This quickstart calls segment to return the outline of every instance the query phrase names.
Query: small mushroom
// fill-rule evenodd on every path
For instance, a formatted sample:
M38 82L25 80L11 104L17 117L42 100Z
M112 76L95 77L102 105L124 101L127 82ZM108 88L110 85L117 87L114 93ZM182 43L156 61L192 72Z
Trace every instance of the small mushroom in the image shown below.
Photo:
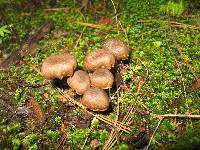
M117 60L124 60L128 58L130 50L129 52L129 50L126 44L123 42L117 39L110 39L106 40L103 44L103 49L107 50L108 51L114 55Z
M87 70L89 71L93 71L97 69L98 68L104 68L111 69L115 64L115 60L114 56L110 53L103 49L97 49L93 51L87 55L84 61L84 65Z
M77 63L74 57L67 53L63 54L53 55L48 57L43 61L41 69L41 72L45 79L49 80L57 78L61 80L65 77L68 76L72 76L75 69L77 65Z
M79 70L75 72L73 76L67 79L67 82L70 87L75 90L77 94L81 95L85 93L84 92L90 88L90 79L88 73L84 71L80 70Z
M92 149L92 150L96 150L99 146L99 141L96 139L94 139L90 141L90 145Z
M101 89L95 88L91 88L85 92L81 100L81 103L87 108L93 111L106 111L108 109L109 105L109 98L105 91Z
M91 75L90 73L91 86L103 89L107 89L112 87L114 79L114 77L112 73L107 69L100 69L102 68L98 69L94 72Z

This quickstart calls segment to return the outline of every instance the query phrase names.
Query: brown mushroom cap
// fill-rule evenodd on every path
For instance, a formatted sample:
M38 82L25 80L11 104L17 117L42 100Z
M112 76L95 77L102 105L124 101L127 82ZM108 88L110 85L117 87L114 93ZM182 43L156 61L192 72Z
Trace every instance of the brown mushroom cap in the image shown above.
M103 49L107 50L114 55L117 60L124 60L128 58L130 50L129 52L129 50L125 43L117 39L110 39L106 40L103 44Z
M90 88L90 79L88 73L84 71L80 70L79 70L75 72L73 76L67 79L67 82L70 87L75 90L77 94L81 95L85 93L84 92Z
M105 91L101 89L95 88L91 88L85 92L81 100L81 103L87 108L94 111L106 111L108 109L109 105L109 98Z
M103 49L97 49L93 51L87 55L84 61L84 65L87 70L89 71L93 71L97 69L98 68L104 68L111 69L113 66L114 68L115 60L114 56L110 53Z
M91 86L103 89L107 89L112 87L114 79L114 77L112 73L107 69L100 69L102 68L98 69L94 72L91 75L90 73Z
M43 61L41 69L42 74L44 77L44 78L49 80L57 78L60 79L62 79L67 76L72 76L75 69L77 65L77 63L74 57L69 54L66 53L64 54L53 55L48 57Z

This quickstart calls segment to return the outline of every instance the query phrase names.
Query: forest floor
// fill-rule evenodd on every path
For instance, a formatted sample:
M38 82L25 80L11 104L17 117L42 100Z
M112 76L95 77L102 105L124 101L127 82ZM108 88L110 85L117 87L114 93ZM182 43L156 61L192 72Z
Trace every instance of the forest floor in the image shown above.
M95 1L92 5L88 4L87 9L80 10L81 6L81 1L66 0L57 2L48 0L38 3L40 1L4 1L0 2L0 47L1 51L0 58L0 149L29 149L33 150L40 149L102 149L106 150L113 149L121 150L132 149L193 149L200 145L200 71L200 12L192 6L180 3L175 3L157 0L150 1L146 0L140 1L135 0L119 1L107 0L105 6L103 1ZM63 90L62 85L66 83L65 79L61 81L57 81L52 85L41 76L40 70L43 59L53 54L59 54L67 52L75 56L77 60L79 69L83 69L83 61L86 54L101 46L104 41L110 38L116 38L125 42L130 50L129 60L120 62L113 71L116 80L115 85L108 93L110 97L110 109L104 113L96 113L83 108L79 104L80 97L67 86Z

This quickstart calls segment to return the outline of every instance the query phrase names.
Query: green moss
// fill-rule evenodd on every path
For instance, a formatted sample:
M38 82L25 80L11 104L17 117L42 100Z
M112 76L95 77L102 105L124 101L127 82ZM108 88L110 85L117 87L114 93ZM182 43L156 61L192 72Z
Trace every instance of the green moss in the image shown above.
M47 133L47 135L46 135L48 139L54 141L54 142L58 142L60 138L60 133L61 132L57 131L48 130Z
M174 2L170 1L159 0L151 1L147 0L139 1L135 0L119 1L115 1L116 5L118 18L124 29L118 33L110 29L118 29L114 21L111 25L94 28L81 25L79 22L86 22L95 24L99 24L99 20L94 17L90 10L86 11L83 18L77 10L79 4L66 0L58 3L56 8L71 8L67 11L63 10L48 11L44 8L50 8L50 1L47 0L42 3L42 8L34 10L28 14L22 9L15 9L16 4L19 7L22 1L12 2L2 2L1 8L6 7L3 11L6 21L1 24L6 25L13 25L3 30L4 35L1 33L3 52L12 52L17 50L23 42L47 20L52 19L56 30L67 33L67 35L56 38L50 33L46 35L43 39L39 41L35 56L25 56L24 61L30 65L20 65L11 67L8 72L5 71L0 73L0 90L14 107L25 106L27 100L31 97L40 102L45 109L48 123L43 125L41 129L36 129L32 126L18 124L15 119L13 124L5 124L6 117L2 116L2 121L0 126L0 130L3 134L0 145L9 145L5 148L19 149L23 146L28 149L39 149L43 146L49 148L56 148L60 139L60 127L61 121L65 123L60 116L66 113L70 113L74 116L80 115L80 110L75 108L72 113L67 110L62 110L58 101L58 93L48 85L37 88L31 87L31 85L44 84L44 79L34 69L34 67L39 70L43 59L53 54L57 54L68 52L75 56L77 60L79 69L83 69L83 61L86 54L97 48L100 48L103 41L109 38L118 38L123 40L128 43L131 52L128 64L131 67L124 71L122 77L124 81L129 86L119 95L120 109L120 121L125 116L130 105L134 103L134 110L131 114L135 123L130 125L134 135L138 133L142 120L141 114L139 112L147 108L151 113L161 114L174 113L190 114L198 112L200 105L198 97L200 91L192 92L188 90L189 86L195 81L194 74L199 78L200 70L199 32L196 28L200 15L193 11L193 17L188 18L185 14L187 8L183 1L178 1ZM199 135L194 133L198 130L197 121L181 120L183 128L176 125L172 119L167 119L162 122L153 139L151 145L154 148L159 147L160 143L164 145L168 144L175 149L184 145L180 144L186 141L188 146L192 143L199 143ZM107 128L103 130L99 129L102 123L98 120L93 120L92 124L92 129L86 129L72 128L67 136L68 143L72 148L77 149L81 147L85 144L85 149L90 149L89 141L96 138L100 144L101 149L109 135ZM111 18L115 15L112 3L108 0L108 5L109 9L96 12L97 17L106 16ZM177 50L177 46L174 42L166 18L166 14L170 15L172 21L183 24L171 24L177 43L181 48ZM158 120L148 115L150 130L154 130L157 126ZM116 106L112 105L114 107L112 111L105 115L113 121L116 117ZM127 145L119 141L115 149L128 149ZM137 94L138 86L141 79L144 80L144 84ZM52 115L49 107L53 105L56 115ZM96 6L102 3L99 1L94 1ZM7 113L1 110L0 112L4 115ZM85 143L86 137L89 140Z
M69 133L68 138L68 142L72 147L77 148L81 148L83 145L85 140L89 134L90 133L90 129L87 128L85 129L72 128L74 129Z

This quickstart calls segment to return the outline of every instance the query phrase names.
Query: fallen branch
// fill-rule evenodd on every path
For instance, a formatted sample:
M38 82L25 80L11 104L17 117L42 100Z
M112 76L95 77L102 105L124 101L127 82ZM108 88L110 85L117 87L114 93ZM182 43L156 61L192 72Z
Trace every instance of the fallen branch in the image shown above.
M18 64L22 59L25 55L29 54L33 54L34 52L34 50L37 46L38 41L42 39L46 34L50 32L50 31L53 27L53 22L54 21L50 20L48 21L41 26L38 31L34 34L23 44L19 50L13 53L6 59L0 64L0 67L7 68L5 67L10 67L10 66Z

